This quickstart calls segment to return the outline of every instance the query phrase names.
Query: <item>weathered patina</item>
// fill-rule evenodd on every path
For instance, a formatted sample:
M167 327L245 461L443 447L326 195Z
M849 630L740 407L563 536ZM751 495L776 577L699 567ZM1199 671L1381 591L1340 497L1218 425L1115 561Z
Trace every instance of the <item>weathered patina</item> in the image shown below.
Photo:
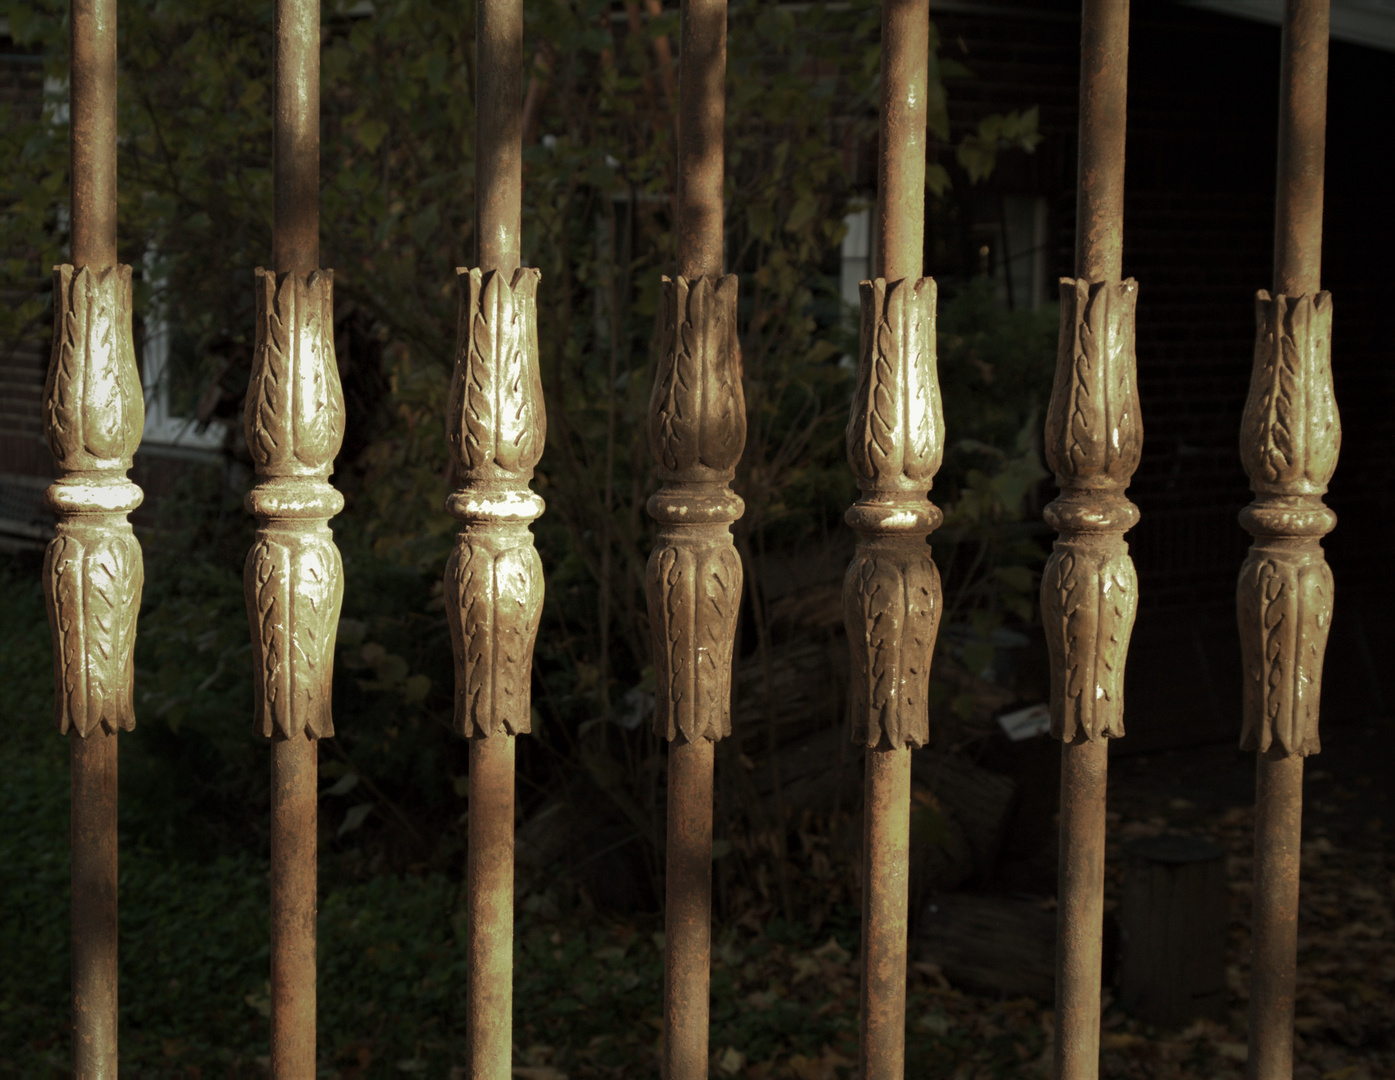
M126 516L142 503L142 491L126 477L144 427L144 401L132 343L132 269L117 260L117 0L73 0L70 15L71 262L54 268L54 334L44 399L48 443L60 474L44 498L57 523L46 553L43 577L54 650L56 723L71 742L71 967L73 1016L72 1075L103 1080L118 1075L117 856L118 731L134 728L133 651L143 580L142 554Z
M318 739L333 736L332 703L333 659L343 591L342 561L327 522L344 507L343 497L327 482L344 437L345 409L334 347L333 274L319 267L319 80L320 10L314 0L277 0L274 13L272 269L255 269L255 346L244 416L244 432L258 481L245 500L258 525L244 568L244 588L253 646L255 730L271 741L271 1055L271 1074L278 1078L311 1076L316 1068L316 976Z
M942 460L944 427L936 367L936 285L923 276L929 47L929 7L925 0L888 0L883 4L877 222L878 276L861 284L861 335L858 377L847 428L847 456L862 494L845 517L858 535L857 549L843 581L843 612L851 653L851 720L853 740L865 747L865 766L860 1074L866 1080L899 1080L904 1074L909 885L911 750L927 743L929 674L941 610L940 580L926 539L943 517L926 496Z
M1043 623L1051 660L1051 732L1062 741L1055 1057L1056 1076L1064 1080L1093 1080L1098 1076L1106 818L1107 739L1122 737L1124 670L1138 599L1137 577L1123 536L1139 519L1138 509L1124 494L1140 459L1143 438L1133 336L1137 283L1121 278L1129 10L1128 0L1084 0L1082 20L1075 278L1061 281L1061 315L1056 372L1045 427L1045 455L1062 493L1043 512L1058 533L1040 585Z
M680 21L677 186L677 276L663 279L664 329L649 409L649 444L663 486L648 501L648 511L659 527L646 572L656 682L655 732L669 743L668 762L665 916L664 1026L661 1071L666 1080L699 1080L707 1076L711 937L712 804L714 744L731 730L731 662L744 576L729 527L743 512L743 501L729 489L745 444L746 418L736 319L737 279L722 273L726 32L727 0L682 0Z
M1329 25L1329 0L1287 0L1282 33L1273 287L1257 294L1254 364L1240 431L1240 454L1256 498L1240 513L1241 524L1255 539L1239 575L1237 602L1243 669L1243 747L1256 751L1256 810L1248 1070L1251 1080L1288 1080L1292 1076L1298 930L1303 760L1319 750L1318 722L1323 661L1333 608L1334 583L1320 541L1335 526L1337 517L1321 502L1337 463L1341 435L1331 371L1332 297L1320 287Z
M530 730L532 658L543 598L543 571L529 526L545 508L529 484L545 443L546 425L538 359L536 299L539 271L521 266L523 12L521 0L481 0L476 9L476 212L478 267L456 271L461 290L456 351L448 407L448 441L460 487L447 499L448 510L462 523L445 571L445 598L455 660L455 730L470 742L467 882L466 1072L479 1080L508 1080L512 1073L515 738Z

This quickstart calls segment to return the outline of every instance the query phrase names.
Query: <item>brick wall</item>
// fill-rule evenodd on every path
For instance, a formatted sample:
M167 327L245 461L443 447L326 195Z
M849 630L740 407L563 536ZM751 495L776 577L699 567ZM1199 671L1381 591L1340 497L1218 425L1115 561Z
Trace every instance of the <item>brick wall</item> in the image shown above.
M1123 268L1140 282L1137 340L1145 439L1144 456L1130 492L1143 517L1128 539L1140 574L1142 605L1129 666L1130 737L1123 750L1234 736L1238 728L1239 662L1233 610L1236 574L1249 542L1235 516L1251 496L1238 456L1238 428L1252 360L1254 292L1271 285L1279 29L1165 3L1133 5ZM1329 494L1340 524L1326 544L1339 587L1324 687L1325 715L1337 720L1385 708L1395 689L1379 658L1395 645L1386 614L1394 598L1383 552L1392 523L1390 477L1395 470L1395 368L1385 360L1381 266L1395 248L1395 232L1378 156L1372 107L1395 96L1395 55L1335 42L1331 55L1323 282L1335 298L1334 363L1344 434L1341 463ZM1006 162L984 192L1044 194L1051 205L1055 272L1072 271L1079 4L1044 0L1010 7L931 3L945 55L964 60L975 78L950 81L953 122L962 130L986 113L1040 103L1044 143L1035 155ZM932 238L929 251L951 264L953 256Z
M48 352L42 344L0 342L0 472L44 475L52 471L51 459L42 441L43 431L40 410ZM21 117L33 118L38 115L42 100L43 70L40 57L21 51L8 36L0 36L0 101ZM24 297L21 292L0 289L0 303L14 304ZM27 256L25 252L4 252L4 257ZM40 268L35 265L35 282L41 281Z

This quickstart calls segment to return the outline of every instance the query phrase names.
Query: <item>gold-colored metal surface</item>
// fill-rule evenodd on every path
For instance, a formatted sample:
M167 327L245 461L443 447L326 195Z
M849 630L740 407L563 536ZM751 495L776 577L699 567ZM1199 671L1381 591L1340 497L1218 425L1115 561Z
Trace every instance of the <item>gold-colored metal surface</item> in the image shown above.
M744 577L729 526L742 515L743 503L728 487L745 444L746 420L736 328L737 278L663 279L666 329L650 405L649 439L664 485L648 502L649 512L659 525L657 542L648 564L648 600L653 638L657 696L656 733L668 740L717 740L730 733L731 654Z
M746 411L737 341L737 277L664 278L665 337L650 403L649 440L663 485L649 500L649 514L659 525L649 562L649 608L657 699L654 731L668 742L668 811L664 925L664 1076L671 1080L691 1080L706 1076L711 940L711 791L713 787L713 744L731 732L731 656L741 601L742 571L730 528L745 507L729 486L746 440Z
M333 347L332 272L277 273L256 269L257 332L252 376L244 415L245 432L259 480L245 500L259 524L244 568L244 587L253 643L255 730L272 739L271 837L272 859L272 1075L278 1077L311 1075L315 1064L315 946L317 791L317 739L334 735L331 705L334 648L343 590L342 563L327 522L343 506L343 497L326 482L344 435L344 405Z
M327 521L344 507L343 497L327 482L344 437L345 408L334 348L333 273L319 268L319 4L313 0L276 0L274 19L273 270L255 269L255 340L253 365L244 411L244 431L258 481L245 500L258 525L244 568L244 589L253 644L255 730L271 739L271 1075L279 1080L313 1076L316 1069L316 966L318 739L333 736L332 685L334 650L343 592L343 565Z
M530 731L532 657L543 601L543 573L530 528L545 506L529 485L547 437L536 329L538 270L521 267L523 17L521 0L481 0L476 9L476 206L479 267L457 270L461 291L456 355L448 408L448 441L461 487L448 498L448 508L462 525L445 570L445 595L456 669L455 730L470 741L467 891L467 1073L477 1080L507 1080L511 1075L515 736Z
M1044 572L1041 598L1046 636L1051 657L1053 734L1068 744L1123 735L1123 672L1138 599L1137 577L1122 534L1138 522L1138 510L1123 494L1141 456L1142 436L1134 347L1135 282L1089 282L1067 279L1061 285L1061 325L1055 381L1046 419L1045 454L1062 492L1046 509L1043 516L1060 534Z
M908 914L911 749L928 741L928 683L941 606L940 578L926 541L943 517L926 496L943 456L943 420L936 368L936 283L922 276L929 61L929 15L926 0L889 0L883 5L878 196L879 277L861 283L861 341L859 371L847 428L847 454L862 495L845 517L858 534L857 550L844 579L843 611L851 652L851 722L853 739L866 747L865 767L860 1075L866 1080L900 1080L904 1073Z
M726 32L727 0L685 0L681 3L677 135L677 276L663 279L664 331L650 403L649 440L662 486L648 501L648 511L659 527L647 571L647 594L656 676L656 734L669 741L666 842L664 1020L661 1074L667 1080L700 1080L707 1076L711 934L712 805L714 742L729 733L732 649L744 578L730 530L745 506L729 487L746 438L745 402L736 321L737 278L722 274Z
M245 434L259 480L245 501L260 523L245 568L246 600L253 630L256 728L264 737L332 737L331 695L334 646L343 590L341 560L327 521L343 507L343 496L326 482L344 436L344 401L333 347L332 271L275 274L260 268L255 271L257 328L253 368L244 415Z
M1108 738L1123 736L1123 672L1138 601L1137 577L1123 535L1138 522L1138 509L1124 494L1139 461L1143 439L1134 350L1135 281L1121 280L1129 9L1128 0L1085 0L1082 11L1076 254L1076 278L1061 280L1061 323L1055 379L1045 427L1045 454L1062 493L1043 513L1059 534L1043 574L1040 603L1051 662L1052 732L1062 740L1055 1060L1059 1080L1094 1080L1098 1077Z
M456 680L455 729L466 738L523 734L530 730L531 664L543 599L543 574L529 526L543 511L543 501L527 486L545 443L545 413L539 372L535 297L540 274L535 268L518 268L509 280L501 270L459 270L462 291L456 361L450 387L448 441L464 484L448 499L448 508L463 524L445 571L446 608L455 652Z
M101 270L63 265L54 270L55 321L52 354L45 392L48 444L63 475L46 493L45 502L57 519L56 535L47 548L44 577L55 656L55 713L59 731L85 737L99 727L109 731L134 728L133 649L143 578L142 554L126 516L142 502L141 490L126 478L145 423L143 397L132 344L131 267L118 264Z
M1257 336L1253 374L1241 426L1241 456L1256 496L1239 520L1256 539L1241 570L1237 594L1244 678L1242 747L1277 756L1305 756L1319 751L1318 722L1323 658L1332 614L1334 582L1319 541L1336 525L1336 516L1320 499L1335 470L1340 443L1340 422L1334 396L1330 357L1332 302L1329 292L1292 297L1259 292L1256 302Z
M650 404L649 440L663 485L647 504L657 525L656 545L648 561L647 584L656 678L655 732L670 743L668 763L664 1076L670 1080L693 1080L707 1075L710 958L713 744L731 731L730 702L734 637L744 575L729 527L745 507L729 486L745 443L746 421L736 329L737 279L729 276L664 279L666 330Z
M1329 22L1329 0L1287 0L1282 37L1273 291L1257 294L1255 363L1241 426L1240 453L1256 499L1240 513L1241 524L1255 539L1239 576L1237 599L1244 682L1242 746L1256 751L1256 802L1248 1072L1252 1080L1288 1080L1292 1076L1298 932L1303 760L1320 749L1318 729L1322 667L1333 608L1334 584L1320 541L1336 525L1336 517L1321 501L1336 466L1340 443L1340 423L1333 393L1331 362L1332 298L1320 289Z
M936 286L932 278L886 282L885 278L861 283L862 312L861 361L847 433L847 456L864 495L845 515L859 535L858 549L845 577L843 603L852 657L852 737L869 748L923 746L928 740L928 681L940 613L941 583L925 539L943 517L926 495L943 457L943 420L936 368L935 329Z
M536 269L517 268L508 280L502 270L460 270L462 291L456 364L451 382L449 442L463 486L448 499L448 507L462 524L445 570L445 596L456 666L455 730L471 740L467 886L469 967L467 989L467 1055L471 1077L505 1080L511 1073L514 775L514 736L530 731L532 659L543 599L543 572L529 525L543 512L544 502L527 486L545 443L545 417L538 362L535 295L540 275Z
M133 649L143 581L142 554L126 516L142 502L142 491L127 478L144 426L143 395L133 349L131 267L117 264L117 0L72 0L70 22L71 263L54 268L54 334L44 400L48 442L60 474L44 498L57 523L46 553L43 577L54 650L55 719L60 732L70 735L71 805L72 1075L90 1080L116 1078L118 1045L117 822L118 730L133 729Z

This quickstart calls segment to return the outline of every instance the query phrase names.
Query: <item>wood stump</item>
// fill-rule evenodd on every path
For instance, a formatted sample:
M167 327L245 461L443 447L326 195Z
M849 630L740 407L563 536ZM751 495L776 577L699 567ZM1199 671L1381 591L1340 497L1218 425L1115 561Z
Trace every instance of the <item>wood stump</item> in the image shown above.
M1227 910L1226 864L1223 850L1205 838L1173 835L1138 840L1128 845L1121 908L1121 960L1119 986L1121 1004L1137 1018L1160 1027L1177 1027L1197 1018L1224 1019L1226 999L1225 955Z
M999 992L1011 996L1030 996L1046 1004L1054 999L1056 916L1040 899L978 894L940 894L924 907L918 927L918 959L937 964L952 983L975 989Z

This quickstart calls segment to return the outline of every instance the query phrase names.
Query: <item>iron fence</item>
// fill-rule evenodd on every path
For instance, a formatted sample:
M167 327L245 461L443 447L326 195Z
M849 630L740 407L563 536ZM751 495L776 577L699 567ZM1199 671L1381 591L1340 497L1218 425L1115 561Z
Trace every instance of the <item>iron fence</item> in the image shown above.
M523 0L481 0L477 7L477 267L463 270L447 438L461 484L447 504L461 526L444 578L456 673L455 731L469 741L467 1073L478 1080L511 1076L514 740L529 731L532 654L542 603L542 570L529 527L544 508L529 486L546 435L536 331L538 271L521 265ZM127 518L143 495L126 477L142 431L143 407L131 336L131 269L116 262L116 0L72 0L72 264L55 268L55 336L46 393L49 441L61 475L46 496L58 522L44 568L55 656L57 726L71 739L73 1075L114 1078L117 1067L117 732L134 727L132 654L142 582L141 553ZM647 574L660 737L669 742L663 1073L670 1080L707 1076L714 743L731 731L731 667L743 572L730 532L744 505L729 487L746 440L735 276L723 273L726 0L682 0L678 98L677 270L663 285L665 328L650 405L650 444L663 485L648 503L658 531ZM927 498L946 436L935 371L935 281L923 275L929 0L884 0L876 276L861 285L863 337L846 450L862 495L846 515L859 538L842 597L852 660L852 739L866 751L860 1075L870 1080L904 1076L911 751L929 740L928 682L939 618L940 580L925 540L942 516ZM343 573L327 522L344 504L327 479L344 434L344 406L333 349L332 272L318 267L319 0L275 0L274 266L256 272L256 352L244 423L258 481L246 503L259 524L244 576L255 660L255 728L272 743L271 1070L277 1078L315 1075L316 740L334 736L329 689ZM1139 591L1124 536L1139 514L1125 495L1143 440L1133 343L1137 283L1122 278L1128 0L1083 0L1076 277L1061 281L1061 334L1044 447L1062 493L1044 512L1058 533L1040 595L1052 666L1052 731L1062 742L1055 1069L1063 1080L1098 1076L1107 742L1123 733L1123 672ZM1336 521L1320 500L1335 467L1340 435L1330 372L1331 295L1319 290L1329 0L1287 0L1284 19L1273 293L1259 292L1254 369L1240 446L1256 497L1240 521L1255 538L1237 592L1245 675L1242 743L1258 755L1250 1071L1257 1080L1291 1076L1303 756L1317 751L1318 694L1334 586L1319 543Z

